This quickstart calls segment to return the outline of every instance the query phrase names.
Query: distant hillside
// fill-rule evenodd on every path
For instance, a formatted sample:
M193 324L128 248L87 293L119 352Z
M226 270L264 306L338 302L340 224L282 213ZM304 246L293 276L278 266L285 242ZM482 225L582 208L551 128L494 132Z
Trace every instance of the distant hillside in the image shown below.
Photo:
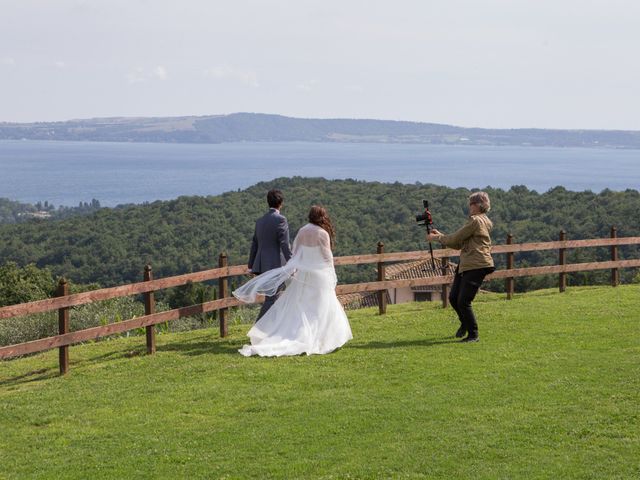
M252 141L262 142L277 141L414 143L437 144L553 146L560 147L598 147L640 149L640 131L578 130L514 129L495 129L465 128L441 124L398 121L355 119L302 119L269 114L237 113L228 115L176 117L124 118L110 118L75 120L60 122L16 123L0 123L0 140L51 140L183 143L214 143Z

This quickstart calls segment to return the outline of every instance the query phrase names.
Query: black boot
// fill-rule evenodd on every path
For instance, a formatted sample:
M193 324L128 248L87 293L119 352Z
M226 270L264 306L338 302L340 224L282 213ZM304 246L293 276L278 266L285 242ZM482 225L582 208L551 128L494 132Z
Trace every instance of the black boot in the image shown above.
M457 331L456 330L455 336L456 338L460 338L464 337L467 332L465 327L461 325Z
M479 337L476 333L475 335L469 334L467 337L461 340L462 343L478 342L479 341Z

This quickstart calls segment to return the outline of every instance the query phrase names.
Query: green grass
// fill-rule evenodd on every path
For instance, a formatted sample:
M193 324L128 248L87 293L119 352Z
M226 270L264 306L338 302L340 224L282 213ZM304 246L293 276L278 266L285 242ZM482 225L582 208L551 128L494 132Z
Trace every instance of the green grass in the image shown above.
M506 301L503 295L481 294L475 302L482 340L476 344L460 344L451 336L457 327L451 311L430 303L390 306L386 317L371 309L349 313L355 340L330 355L268 359L241 357L235 350L245 342L246 325L232 326L230 337L221 340L213 329L158 336L158 354L144 355L144 337L104 341L71 348L71 372L64 378L57 376L57 351L0 363L0 478L275 478L622 479L640 478L640 285L617 287L570 288L564 295L547 289Z

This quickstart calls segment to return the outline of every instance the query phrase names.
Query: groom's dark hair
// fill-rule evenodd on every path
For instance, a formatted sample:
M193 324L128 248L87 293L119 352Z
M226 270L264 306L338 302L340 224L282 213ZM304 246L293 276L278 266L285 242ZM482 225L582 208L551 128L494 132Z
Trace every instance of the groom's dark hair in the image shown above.
M268 204L270 208L278 208L283 204L284 197L281 191L276 189L268 191L267 198Z

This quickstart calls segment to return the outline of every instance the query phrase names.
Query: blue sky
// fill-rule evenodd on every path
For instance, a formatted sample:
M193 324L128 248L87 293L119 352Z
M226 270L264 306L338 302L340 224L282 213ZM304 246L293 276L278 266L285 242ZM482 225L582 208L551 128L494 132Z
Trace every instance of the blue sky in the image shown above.
M640 54L640 2L629 0L509 0L361 0L175 0L0 0L0 121L45 121L114 116L170 116L222 114L243 111L320 118L374 118L444 123L473 127L516 128L583 128L640 130Z

